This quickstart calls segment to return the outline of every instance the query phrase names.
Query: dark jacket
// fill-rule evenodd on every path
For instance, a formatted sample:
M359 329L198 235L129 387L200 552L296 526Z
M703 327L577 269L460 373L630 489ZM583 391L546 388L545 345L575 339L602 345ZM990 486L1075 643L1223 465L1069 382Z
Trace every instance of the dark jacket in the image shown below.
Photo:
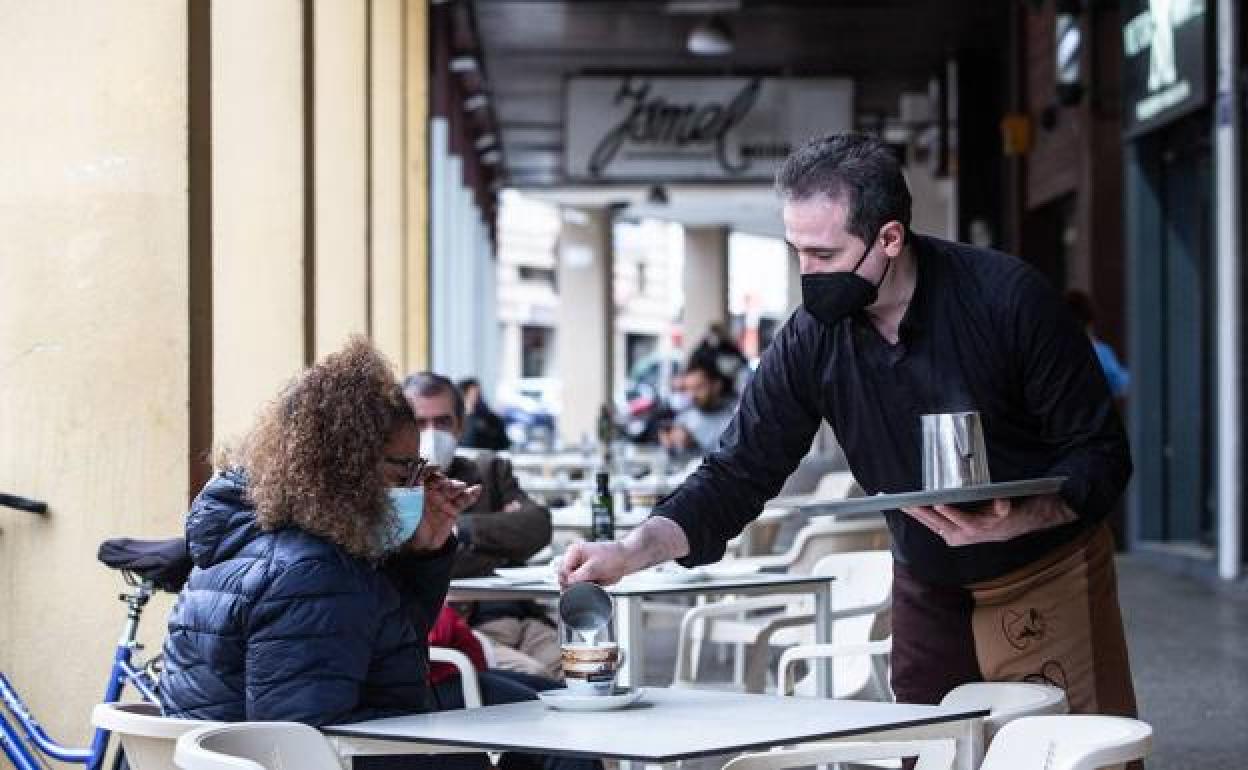
M167 716L222 721L267 720L297 721L317 726L428 711L433 705L428 685L428 633L446 595L454 543L428 557L405 555L393 557L378 569L323 539L294 528L262 533L246 498L243 476L228 472L212 478L193 504L186 523L186 538L195 567L170 616L160 693Z
M483 451L473 461L457 456L450 467L447 476L471 485L480 484L483 492L476 505L459 517L460 544L453 571L454 578L490 576L497 567L522 565L551 541L552 529L549 509L530 498L520 487L509 460ZM456 605L458 610L475 626L500 618L525 618L548 619L545 610L534 601L488 601ZM513 503L519 506L514 512L503 510Z
M478 502L460 515L458 525L460 543L453 571L454 578L491 575L496 567L521 565L552 541L551 515L548 508L536 502L522 490L514 474L510 461L488 452L482 452L475 459L455 458L446 474L451 478L472 485L481 484L482 492ZM518 510L505 511L506 506L517 504Z

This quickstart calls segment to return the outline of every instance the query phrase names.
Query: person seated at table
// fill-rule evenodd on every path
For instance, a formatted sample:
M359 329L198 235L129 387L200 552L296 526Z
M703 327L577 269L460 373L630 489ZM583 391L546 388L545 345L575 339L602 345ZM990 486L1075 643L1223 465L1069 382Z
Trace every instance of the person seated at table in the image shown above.
M480 452L471 460L454 455L465 426L466 408L461 394L447 377L431 372L421 372L407 377L403 388L421 431L423 453L452 479L482 488L480 499L460 516L458 523L459 546L452 573L453 578L491 576L498 567L521 566L551 542L551 511L531 499L521 488L509 460L489 452ZM557 680L562 678L559 645L555 627L545 610L533 601L494 601L463 605L460 610L471 624L495 644L499 668Z
M465 407L464 425L460 442L463 447L502 451L508 450L511 446L511 441L507 433L504 421L489 406L484 397L479 381L473 378L465 378L460 381L458 389L464 399Z
M696 354L691 360L683 376L683 386L691 401L689 407L678 413L670 426L660 430L659 436L660 444L674 453L704 455L714 450L737 409L737 401L732 379L720 371L714 357Z
M429 636L430 646L454 649L466 655L473 664L483 704L488 706L522 702L537 699L536 693L561 687L559 682L523 673L489 668L483 647L463 618L451 606L444 606ZM433 662L430 672L430 679L440 710L465 708L461 672L452 664ZM602 764L596 761L559 758L510 753L504 755L500 767L515 770L601 770Z
M266 407L240 445L223 456L220 470L194 500L185 523L187 544L195 566L169 618L160 695L166 716L213 721L294 721L319 726L432 711L436 705L428 681L428 633L444 600L457 544L451 533L459 512L475 503L481 490L423 470L416 422L388 363L366 340L357 337L294 380ZM355 767L395 766L386 760L404 759L404 767L420 766L419 758L356 759Z

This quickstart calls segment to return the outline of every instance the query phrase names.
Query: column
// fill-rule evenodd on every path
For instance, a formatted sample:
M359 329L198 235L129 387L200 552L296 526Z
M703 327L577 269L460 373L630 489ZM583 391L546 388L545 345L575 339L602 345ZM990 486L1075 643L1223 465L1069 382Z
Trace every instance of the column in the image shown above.
M1228 581L1238 579L1243 563L1242 539L1242 403L1244 382L1242 369L1241 252L1242 243L1241 220L1241 92L1238 86L1239 56L1237 37L1240 27L1238 4L1232 0L1219 0L1217 4L1217 121L1214 129L1215 179L1217 353L1218 555L1220 577Z
M612 296L613 261L610 216L606 209L587 209L565 208L561 213L561 227L558 242L558 271L559 303L555 344L558 348L556 370L562 382L562 407L558 429L565 441L576 443L584 435L595 436L597 416L602 405L610 402L612 389L611 368L614 327L614 302Z
M313 171L314 216L310 227L315 278L314 301L314 358L319 358L342 347L349 335L369 332L368 171L368 0L339 0L329 3L308 3L313 16Z
M298 0L215 0L212 5L212 134L214 342L213 388L216 439L227 442L247 430L259 408L304 366L306 353L305 303L304 44L303 3Z
M398 367L404 364L404 252L403 229L404 207L403 126L403 8L401 0L372 0L370 57L371 83L370 121L371 167L370 211L371 297L370 332L375 343Z
M685 298L684 323L686 351L691 351L714 323L727 323L729 319L728 292L728 229L724 227L706 227L702 228L685 228L684 290Z

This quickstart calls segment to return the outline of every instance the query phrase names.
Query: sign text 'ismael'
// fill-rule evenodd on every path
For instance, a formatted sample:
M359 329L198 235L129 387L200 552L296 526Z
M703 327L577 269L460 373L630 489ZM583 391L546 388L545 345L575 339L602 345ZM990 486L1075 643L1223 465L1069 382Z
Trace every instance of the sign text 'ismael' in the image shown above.
M812 136L849 130L852 125L852 82L844 79L803 79L708 77L587 76L570 78L566 89L566 173L574 180L659 181L700 180L769 181L782 160L794 147Z

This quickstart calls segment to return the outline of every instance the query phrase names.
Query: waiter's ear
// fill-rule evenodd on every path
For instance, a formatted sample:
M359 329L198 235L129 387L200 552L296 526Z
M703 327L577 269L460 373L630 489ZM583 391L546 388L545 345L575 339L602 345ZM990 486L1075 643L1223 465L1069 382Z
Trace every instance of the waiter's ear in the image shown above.
M879 239L888 258L895 258L901 254L905 244L906 227L895 220L887 223L880 230Z

